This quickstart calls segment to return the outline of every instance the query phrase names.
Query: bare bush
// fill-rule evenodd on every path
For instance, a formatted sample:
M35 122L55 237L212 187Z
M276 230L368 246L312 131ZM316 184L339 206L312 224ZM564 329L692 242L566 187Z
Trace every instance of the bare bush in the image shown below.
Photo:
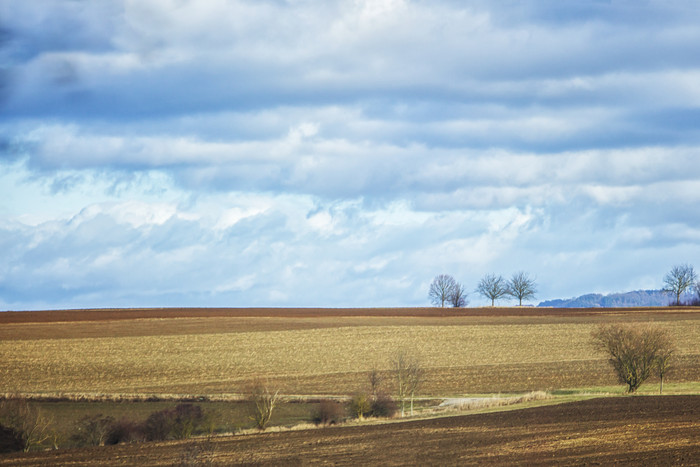
M255 423L257 428L261 430L265 429L270 421L275 407L279 400L279 391L272 392L263 381L259 380L254 382L250 392L249 400L251 404L251 413L250 417Z
M172 437L176 439L183 439L190 438L205 420L204 413L200 406L187 403L179 404L173 409L173 425L171 431Z
M169 438L171 427L171 417L168 410L164 410L151 413L144 423L144 433L147 440L152 441L165 440Z
M14 431L21 438L23 445L23 451L28 451L42 446L53 438L52 425L52 420L43 414L39 408L30 404L25 399L8 399L0 402L0 425L4 426Z
M79 446L104 446L107 442L115 421L113 417L98 414L90 416L86 416L77 421L75 425L75 430L70 439Z
M198 406L188 403L182 403L171 409L166 409L152 413L145 421L143 427L144 435L146 439L151 441L173 439L183 439L191 437L195 430L201 426L205 419L202 409Z
M21 435L17 431L12 428L0 425L0 453L6 453L18 451L24 451L25 443Z
M312 422L317 425L327 426L341 423L343 419L345 409L342 403L336 401L326 400L322 400L314 411L312 417Z
M350 406L350 411L352 415L360 420L363 420L365 416L370 414L371 410L371 399L367 394L363 393L358 393L351 399Z
M384 394L379 393L373 398L371 404L370 412L373 417L381 417L390 418L395 416L398 410L398 406L391 396Z
M144 424L126 418L122 418L113 422L105 444L112 445L125 443L140 442L146 439L144 432Z
M600 326L592 335L594 343L599 350L606 353L610 357L609 361L616 373L620 382L626 384L628 393L634 393L639 387L659 366L661 357L666 355L670 358L672 343L670 337L667 332L659 328L648 325L629 325L613 324ZM665 368L668 364L668 357L664 363Z

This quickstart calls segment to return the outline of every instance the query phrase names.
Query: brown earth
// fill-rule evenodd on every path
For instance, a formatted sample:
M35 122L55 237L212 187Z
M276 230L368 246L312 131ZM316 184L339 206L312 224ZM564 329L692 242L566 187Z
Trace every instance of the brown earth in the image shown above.
M0 465L174 465L203 465L209 461L214 465L295 465L318 464L353 465L468 465L487 464L510 465L612 465L700 465L700 396L628 396L615 398L599 399L512 411L373 425L340 427L248 435L215 437L209 441L201 440L140 444L0 456Z

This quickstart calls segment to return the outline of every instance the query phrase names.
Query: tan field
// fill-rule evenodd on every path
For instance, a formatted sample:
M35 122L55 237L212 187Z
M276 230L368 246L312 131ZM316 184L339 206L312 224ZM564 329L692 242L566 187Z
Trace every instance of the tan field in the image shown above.
M538 390L611 385L616 382L603 357L595 352L590 342L590 333L598 324L615 321L654 322L669 331L678 346L675 370L669 377L670 382L700 381L700 313L691 309L593 310L520 309L516 308L447 310L431 309L317 309L115 310L0 313L0 392L30 394L179 394L234 395L242 392L253 379L262 377L287 395L347 395L367 387L367 373L373 369L388 371L391 358L402 349L417 355L428 374L420 395L433 396Z

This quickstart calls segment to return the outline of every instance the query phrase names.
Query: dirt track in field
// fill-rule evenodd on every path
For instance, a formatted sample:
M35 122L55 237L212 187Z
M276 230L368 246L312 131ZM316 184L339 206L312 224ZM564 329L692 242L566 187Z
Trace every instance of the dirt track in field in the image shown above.
M215 438L209 442L198 440L164 443L149 443L77 450L22 454L0 457L0 465L172 465L184 460L203 462L211 461L215 465L238 465L242 464L279 465L332 464L341 465L468 465L487 464L510 465L582 464L623 465L700 465L700 396L628 396L616 398L600 399L513 411L366 426L354 426Z
M423 308L165 308L119 309L51 310L17 312L9 311L0 313L0 324L21 323L64 322L145 319L235 317L306 318L339 317L464 317L468 316L487 317L558 317L624 315L631 313L661 313L666 316L675 316L686 317L690 314L700 314L700 308L675 308L663 307L634 309L626 308L536 308L532 307L470 308L447 308L425 307Z

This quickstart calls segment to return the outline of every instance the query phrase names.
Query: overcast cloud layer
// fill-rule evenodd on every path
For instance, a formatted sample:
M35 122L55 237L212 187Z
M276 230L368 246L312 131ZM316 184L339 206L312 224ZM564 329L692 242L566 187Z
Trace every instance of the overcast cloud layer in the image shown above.
M427 288L435 274L450 273L472 291L483 274L527 271L538 279L540 299L661 287L662 275L674 264L700 262L700 5L695 1L328 1L55 1L0 0L0 309L139 306L383 306L428 305ZM471 305L486 303L472 292Z

